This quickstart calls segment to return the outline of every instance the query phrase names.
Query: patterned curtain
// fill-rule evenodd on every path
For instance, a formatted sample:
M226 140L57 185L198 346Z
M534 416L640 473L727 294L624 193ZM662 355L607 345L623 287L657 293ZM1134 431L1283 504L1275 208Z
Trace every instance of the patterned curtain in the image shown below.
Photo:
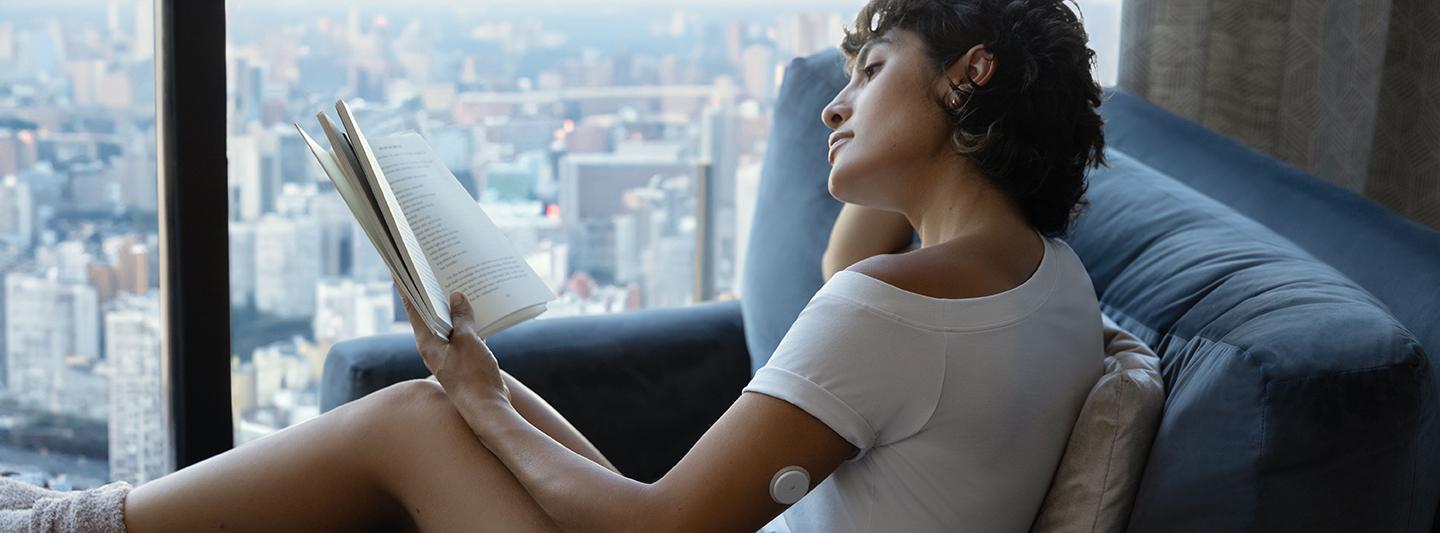
M1366 196L1422 224L1440 229L1440 37L1440 0L1125 0L1123 4L1119 85L1130 92L1295 165L1330 182Z

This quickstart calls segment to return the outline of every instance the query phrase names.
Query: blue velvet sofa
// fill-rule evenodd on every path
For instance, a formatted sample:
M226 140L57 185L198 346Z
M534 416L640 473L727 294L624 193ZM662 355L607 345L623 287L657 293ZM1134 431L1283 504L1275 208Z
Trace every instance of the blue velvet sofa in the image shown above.
M1066 239L1087 264L1105 312L1156 349L1167 388L1166 412L1154 442L1128 528L1133 531L1440 531L1440 397L1435 370L1440 352L1440 234L1118 90L1104 104L1110 166L1092 172L1088 207ZM543 395L629 477L653 481L674 464L733 401L822 283L819 261L840 204L828 195L821 109L845 82L836 51L793 60L785 74L760 186L751 238L741 300L615 315L531 321L489 339L502 367ZM391 334L335 344L326 361L321 402L326 410L400 380L426 376L410 336Z

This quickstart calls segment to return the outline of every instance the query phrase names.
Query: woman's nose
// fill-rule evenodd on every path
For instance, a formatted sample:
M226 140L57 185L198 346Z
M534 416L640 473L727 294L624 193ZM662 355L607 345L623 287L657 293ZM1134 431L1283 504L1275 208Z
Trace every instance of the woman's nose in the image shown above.
M823 108L821 118L823 123L830 129L838 129L849 117L851 113L850 106L846 103L838 96Z

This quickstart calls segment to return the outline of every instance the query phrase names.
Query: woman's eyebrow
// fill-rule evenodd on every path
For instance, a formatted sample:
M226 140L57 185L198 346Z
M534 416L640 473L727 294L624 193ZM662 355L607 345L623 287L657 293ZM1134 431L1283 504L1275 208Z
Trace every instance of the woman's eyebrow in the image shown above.
M875 46L892 44L894 42L887 36L882 36L869 41L864 45L862 47L858 55L856 64L856 68L863 68L864 65L872 48Z

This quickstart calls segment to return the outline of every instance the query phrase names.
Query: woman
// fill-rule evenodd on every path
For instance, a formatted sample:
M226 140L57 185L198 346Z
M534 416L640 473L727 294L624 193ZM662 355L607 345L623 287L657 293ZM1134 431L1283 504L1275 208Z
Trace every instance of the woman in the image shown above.
M436 379L402 382L316 418L136 488L123 501L124 521L131 532L216 530L281 531L392 529L491 531L932 531L939 530L1024 531L1032 522L1087 391L1102 372L1101 319L1089 278L1073 252L1055 237L1063 235L1085 189L1084 170L1101 162L1100 93L1089 72L1094 58L1076 15L1059 0L874 0L862 9L842 45L851 79L819 117L831 129L829 192L845 203L823 263L827 282L805 308L777 350L736 401L673 469L653 484L627 479L547 403L499 368L484 342L474 335L467 301L453 301L455 331L448 344L431 335L408 305L421 355ZM809 493L796 504L781 503L769 492L776 473L794 465L807 472ZM913 230L919 230L920 247L906 251Z

